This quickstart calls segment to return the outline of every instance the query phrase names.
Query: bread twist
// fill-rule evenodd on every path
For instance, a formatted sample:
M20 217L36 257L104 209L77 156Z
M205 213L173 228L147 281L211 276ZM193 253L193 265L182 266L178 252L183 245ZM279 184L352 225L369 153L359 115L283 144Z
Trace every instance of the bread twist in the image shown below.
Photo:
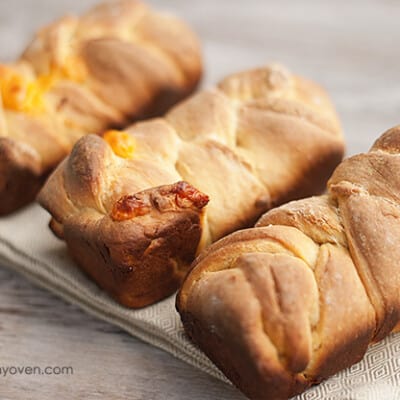
M204 91L177 106L162 119L156 119L134 125L126 132L108 132L103 139L89 135L78 142L69 158L56 170L40 194L39 201L52 215L52 229L65 239L71 252L83 269L120 302L131 307L145 306L174 292L179 285L198 249L237 229L252 225L259 216L273 205L283 201L319 191L343 155L343 141L335 113L325 93L314 84L292 75L281 67L273 66L235 74L223 80L216 88Z
M369 153L349 158L339 165L328 183L329 194L290 203L269 212L260 219L255 228L235 233L214 244L197 259L179 294L177 306L188 334L221 369L232 382L252 399L277 400L289 398L339 371L361 360L369 344L380 340L391 333L400 319L400 270L397 264L400 257L400 126L387 132L377 140Z
M107 127L124 125L131 120L163 113L170 106L190 93L198 83L201 73L200 49L197 39L187 26L174 17L157 13L136 0L118 0L99 5L81 17L66 17L39 31L33 41L15 64L0 66L0 90L2 101L0 108L0 215L12 211L32 200L41 184L45 175L67 155L78 138L88 133L100 133Z

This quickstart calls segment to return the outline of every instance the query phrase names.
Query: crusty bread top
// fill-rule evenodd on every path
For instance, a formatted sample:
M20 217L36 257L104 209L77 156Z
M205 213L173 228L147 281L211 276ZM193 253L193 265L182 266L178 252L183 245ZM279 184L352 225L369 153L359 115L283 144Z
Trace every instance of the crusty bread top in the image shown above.
M400 231L400 125L388 131L376 141L370 152L349 158L338 166L328 183L328 195L291 202L268 212L256 223L256 228L235 232L209 247L196 260L178 295L177 306L189 333L234 382L249 396L256 399L287 399L311 385L360 360L371 343L380 340L398 328L400 319L400 270L398 266ZM219 340L224 341L219 349L215 344Z
M100 4L81 17L67 16L40 30L18 61L13 64L0 66L0 82L2 101L0 109L0 136L6 137L36 153L42 172L56 165L69 151L78 138L88 133L99 133L109 126L122 126L134 118L165 111L165 107L183 97L194 89L201 75L201 64L199 44L194 34L182 21L170 15L158 13L137 0L118 0Z
M215 240L240 227L247 226L273 205L286 199L318 191L324 186L324 181L340 160L343 153L343 139L335 112L325 92L313 83L292 75L283 67L275 65L233 75L223 80L218 86L195 95L174 108L162 119L156 119L136 124L127 130L135 142L133 153L126 158L118 156L107 142L91 135L80 140L67 160L58 168L40 194L39 201L61 225L75 212L85 207L94 208L107 216L118 199L152 187L184 180L210 197L203 229L206 243ZM121 137L126 137L126 133L121 131Z

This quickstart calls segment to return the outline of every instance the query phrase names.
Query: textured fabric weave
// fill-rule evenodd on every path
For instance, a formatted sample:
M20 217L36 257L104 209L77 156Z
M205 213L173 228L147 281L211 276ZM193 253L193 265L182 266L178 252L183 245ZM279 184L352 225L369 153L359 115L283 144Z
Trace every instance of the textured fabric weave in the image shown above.
M172 354L176 357L221 380L227 381L218 369L210 362L206 356L189 342L185 335L174 305L174 296L152 306L139 310L130 310L120 306L106 295L79 270L67 254L65 244L54 237L47 227L49 216L35 204L12 216L0 219L0 265L15 270L59 296L98 317L120 327L129 333ZM400 334L396 334L376 345L372 346L363 361L340 373L296 398L296 400L314 400L318 399L345 400L385 400L400 399Z

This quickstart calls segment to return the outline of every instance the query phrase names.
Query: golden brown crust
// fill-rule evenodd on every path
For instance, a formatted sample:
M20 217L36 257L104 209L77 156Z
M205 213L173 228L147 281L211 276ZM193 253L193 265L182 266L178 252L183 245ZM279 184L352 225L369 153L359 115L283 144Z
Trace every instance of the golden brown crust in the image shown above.
M12 140L0 137L0 215L7 214L24 205L26 201L33 201L37 192L44 181L44 177L41 172L40 161L38 157L28 146L22 145Z
M349 158L340 164L328 183L329 195L292 202L267 213L258 221L256 228L234 233L213 244L198 257L183 284L177 298L177 306L187 333L239 389L252 399L267 400L287 399L341 370L361 360L370 344L399 329L400 307L399 293L400 275L397 261L400 257L400 181L397 172L400 168L400 126L388 131L376 141L370 152Z
M201 234L201 209L189 200L183 205L176 194L179 184L155 188L136 194L136 198L144 198L152 204L152 209L143 215L139 214L123 220L115 220L112 215L103 215L94 211L90 212L85 211L74 215L64 221L63 236L68 244L70 253L78 260L83 270L120 303L129 307L141 307L159 300L175 292L186 271L184 267L195 257Z
M124 126L130 121L162 114L172 105L192 92L198 84L202 71L200 50L198 40L189 28L175 17L157 13L139 1L133 0L115 0L99 5L80 17L65 17L40 30L20 58L15 64L0 66L0 91L3 98L0 113L0 135L15 143L13 152L14 158L0 159L0 167L7 181L7 192L0 186L0 214L8 213L32 201L46 175L65 157L79 138L89 133L102 133L107 127ZM28 152L37 154L35 168L28 161L23 167L13 159L22 160L26 155L26 147L31 148ZM0 144L0 153L10 152L5 145L3 140ZM25 148L19 153L21 146Z
M78 141L70 155L50 177L40 197L40 202L54 214L49 226L56 235L66 241L70 252L84 271L119 302L129 307L142 307L168 296L175 291L186 272L186 268L196 255L202 231L203 208L208 201L207 197L185 182L178 182L178 175L156 166L147 160L134 160L125 168L120 168L121 159L114 154L108 144L98 136L89 135ZM133 183L128 180L135 178L136 168L143 168L147 174L139 181ZM135 208L137 204L144 206L146 212L136 212ZM103 175L106 168L112 177L115 168L115 180ZM126 193L135 193L132 197L126 197ZM174 184L164 185L166 181Z
M191 261L187 255L233 231L253 224L260 215L274 204L318 191L343 154L343 141L334 111L326 95L278 66L270 66L233 75L227 78L216 88L203 91L173 108L165 117L136 124L123 133L114 132L106 135L105 140L91 136L84 137L76 144L69 158L56 170L40 193L39 201L53 216L52 228L58 236L64 236L76 260L87 270L94 270L99 263L98 240L107 240L107 233L92 234L100 225L92 224L89 232L85 214L104 216L114 221L114 225L104 225L102 229L123 230L126 237L133 241L136 233L125 231L136 227L130 222L140 217L144 227L156 225L164 232L175 232L174 243L180 243L181 249L170 243L173 255L163 259L164 248L160 248L158 258L147 261L148 254L139 260L132 256L131 263L142 263L147 278L145 291L151 292L151 275L155 286L155 299L145 298L149 303L160 299L157 277L161 270L169 270L168 264L173 257L183 270L188 270ZM196 234L189 241L180 225L182 220L154 213L154 203L138 194L156 187L173 184L180 181L188 182L193 188L183 188L183 199L178 192L173 194L181 201L179 214L186 222L194 210L184 208L187 199L199 209L203 209L208 197L210 201L201 213L196 211L197 219L189 218ZM120 299L135 296L133 284L125 285L121 278L113 289L105 283L106 267L94 277L96 282ZM126 251L135 254L135 242L124 241ZM90 243L97 240L91 247L77 249L85 236ZM159 191L159 201L168 202L168 196ZM133 283L133 274L125 273L124 279ZM132 300L128 305L133 307L145 304ZM174 278L175 289L179 287L179 280ZM67 231L66 227L73 219L74 223ZM106 140L110 141L113 151Z

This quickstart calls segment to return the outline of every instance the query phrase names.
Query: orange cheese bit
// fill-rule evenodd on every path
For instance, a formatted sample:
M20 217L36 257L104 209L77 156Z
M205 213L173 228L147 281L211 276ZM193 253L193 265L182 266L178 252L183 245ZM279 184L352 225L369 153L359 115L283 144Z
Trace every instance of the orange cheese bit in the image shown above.
M46 89L46 85L44 81L30 80L26 77L12 71L7 71L3 76L0 81L1 96L3 100L4 107L11 110L31 113L42 112L45 108L43 98L43 93Z
M31 78L18 72L9 67L4 65L0 65L0 91L4 108L14 111L35 114L41 113L46 111L46 106L45 95L54 85L58 81L64 79L76 82L81 83L86 79L88 73L86 66L82 60L77 57L70 56L66 58L62 65L51 66L49 73L40 75L35 78Z
M123 131L113 130L109 130L103 135L103 139L110 145L116 155L120 157L128 159L129 158L133 158L135 152L136 146L136 142L134 138L128 133Z
M32 114L44 112L46 108L45 103L44 94L49 90L52 85L54 80L51 75L43 75L35 79L29 79L28 77L18 73L7 67L0 67L0 90L4 108L20 112L23 112Z

